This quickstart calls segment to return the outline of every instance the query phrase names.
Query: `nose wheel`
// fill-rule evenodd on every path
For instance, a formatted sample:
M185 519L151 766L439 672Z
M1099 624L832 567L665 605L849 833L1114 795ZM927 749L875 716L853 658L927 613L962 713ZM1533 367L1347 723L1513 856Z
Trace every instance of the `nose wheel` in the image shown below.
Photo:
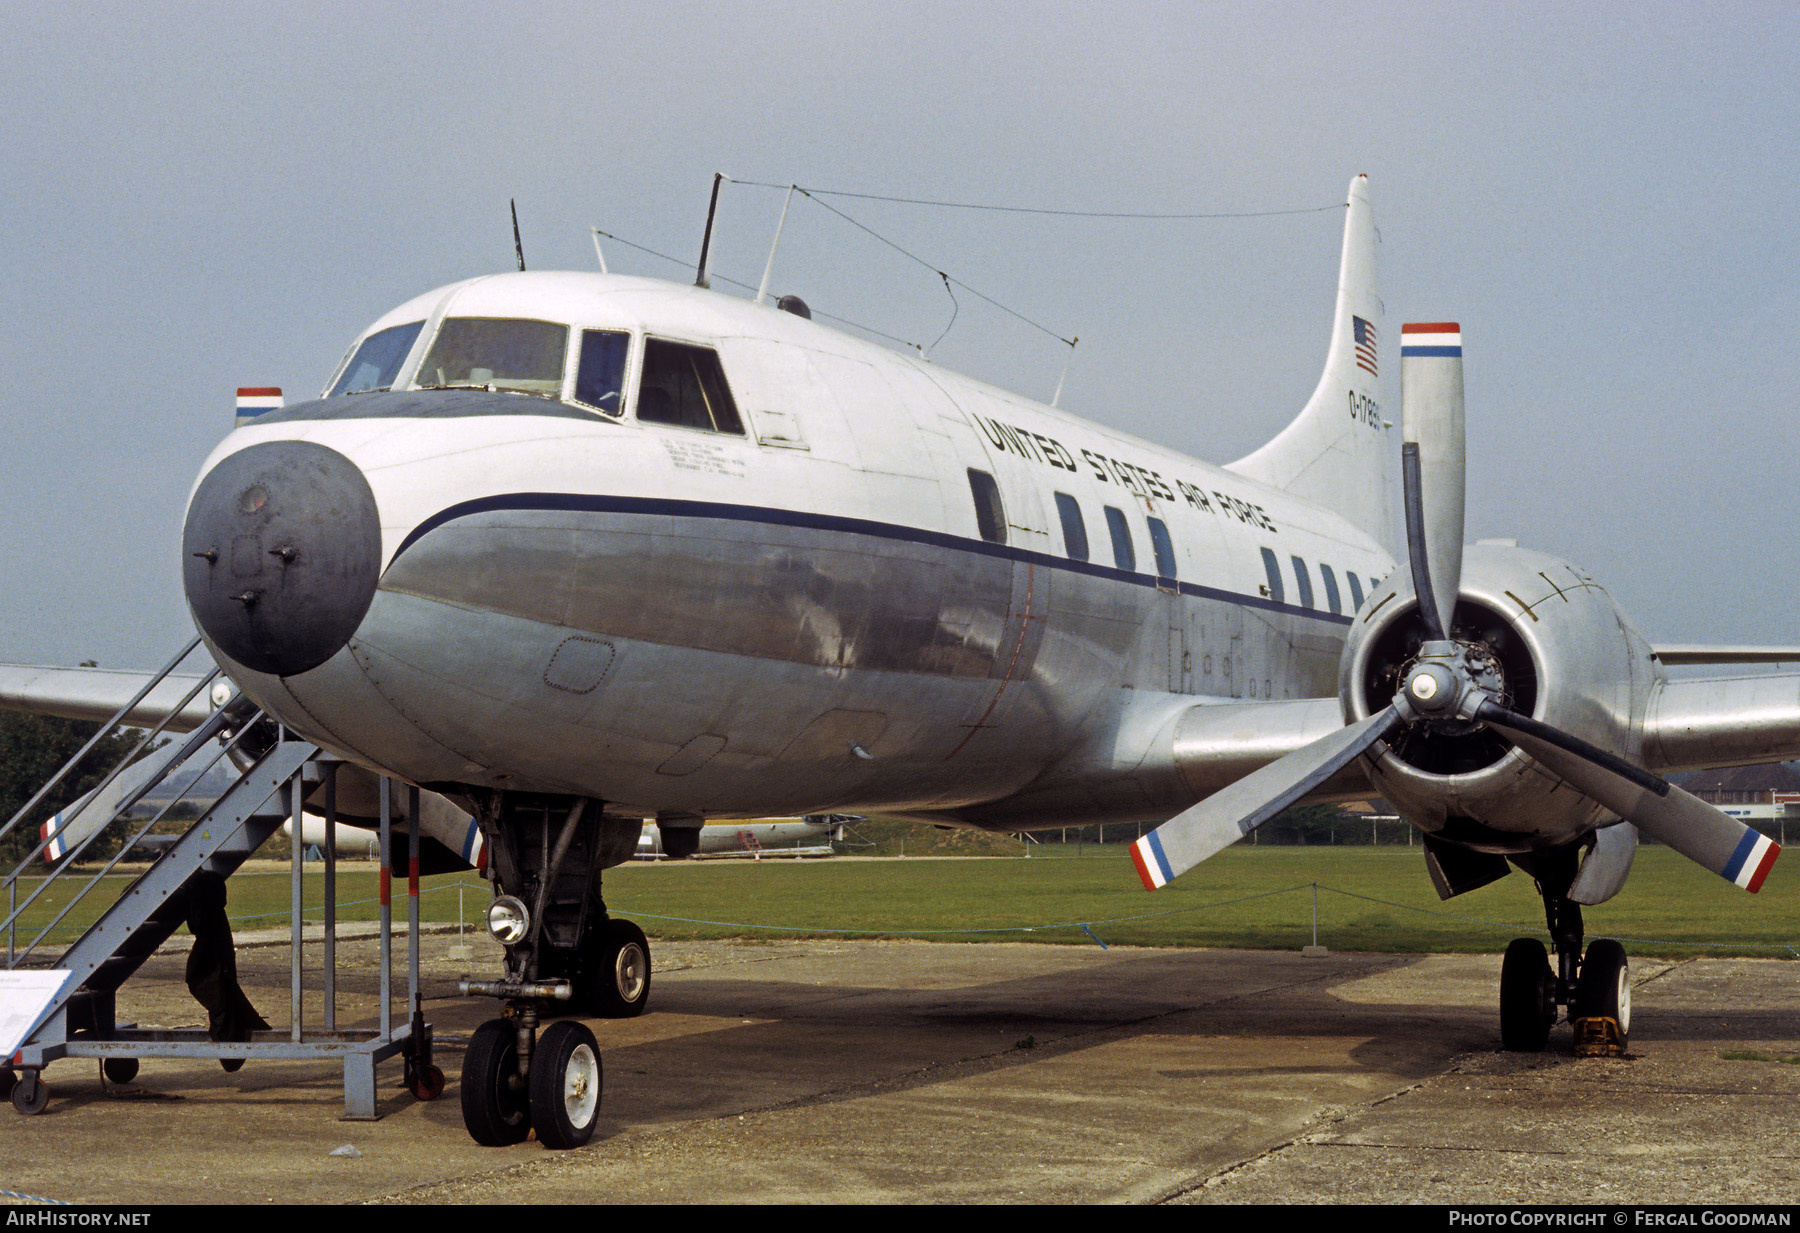
M590 1140L598 1121L602 1089L602 1066L596 1040L587 1026L572 1020L559 1020L546 1030L539 1044L528 1086L531 1119L537 1130L539 1141L547 1148L564 1150L582 1146Z
M493 1019L482 1024L474 1033L465 1054L461 1080L461 1103L465 1126L474 1140L485 1146L506 1146L521 1142L529 1135L531 1124L528 1099L518 1062L516 1027L507 1019Z
M529 1024L517 1019L493 1019L482 1024L470 1039L462 1070L461 1103L465 1125L474 1141L485 1146L508 1146L524 1141L535 1127L540 1142L547 1148L566 1151L589 1142L598 1123L604 1072L593 1032L576 1020L558 1020L537 1037L534 1015Z

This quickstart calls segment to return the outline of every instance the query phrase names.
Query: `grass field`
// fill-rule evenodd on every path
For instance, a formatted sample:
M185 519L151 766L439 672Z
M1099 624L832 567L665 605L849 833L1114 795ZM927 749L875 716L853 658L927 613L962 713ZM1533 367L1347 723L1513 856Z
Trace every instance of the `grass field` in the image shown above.
M1425 876L1420 850L1396 847L1241 847L1227 850L1152 896L1139 885L1123 844L1062 856L1041 848L1030 858L715 861L628 865L606 873L608 908L637 921L654 937L882 936L964 941L986 940L1293 949L1312 941L1313 884L1317 883L1318 941L1331 949L1395 952L1498 952L1514 935L1543 933L1542 911L1531 881L1519 873L1441 905ZM1618 899L1587 911L1588 935L1619 937L1639 954L1749 954L1791 958L1800 955L1800 871L1775 870L1761 895L1748 896L1662 847L1641 850L1630 883ZM230 881L230 913L239 929L286 926L290 891L287 873L245 870ZM458 887L463 888L464 918L474 927L488 899L485 885L466 873L425 880L425 919L455 921ZM375 919L376 877L363 866L340 868L340 915L346 919ZM322 884L315 866L308 869L306 903L318 903ZM54 907L40 902L26 919L47 920ZM405 917L405 898L396 897L396 917Z

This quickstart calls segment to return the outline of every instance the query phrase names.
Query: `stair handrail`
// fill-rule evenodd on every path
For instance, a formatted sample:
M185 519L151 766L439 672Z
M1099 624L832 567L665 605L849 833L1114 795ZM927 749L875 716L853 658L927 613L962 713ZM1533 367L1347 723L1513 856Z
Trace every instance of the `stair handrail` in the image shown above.
M157 725L146 731L136 744L86 796L94 797L137 761L138 754L167 728L192 699L222 675L215 667L211 672L200 678ZM161 772L151 777L116 808L114 818L122 815L165 779L172 770L198 749L200 744L191 737L177 757L168 762ZM38 844L5 878L6 885L15 882L34 861L45 852L54 839L55 835L45 835ZM98 836L103 827L94 831L62 859L62 866L74 862ZM216 732L218 727L213 718L226 712L223 706L200 727ZM82 757L79 753L71 764ZM242 695L234 695L234 703Z
M165 815L175 802L171 802L151 820L74 894L56 915L21 949L8 948L14 966L35 951L38 946L123 858L125 852ZM46 877L24 902L17 905L0 925L11 933L15 922L49 886L71 868L74 861L99 834L99 827L50 875ZM172 768L192 756L230 720L228 703L191 734L183 749L170 764ZM207 771L227 754L243 739L263 713L258 711L250 720L242 725L208 762ZM121 813L141 797L141 793L131 801L120 806Z
M172 658L125 704L95 733L93 737L0 828L1 840L54 790L101 740L110 735L150 692L176 669L200 645L201 639L197 634L181 651ZM7 880L9 884L18 876L18 869Z

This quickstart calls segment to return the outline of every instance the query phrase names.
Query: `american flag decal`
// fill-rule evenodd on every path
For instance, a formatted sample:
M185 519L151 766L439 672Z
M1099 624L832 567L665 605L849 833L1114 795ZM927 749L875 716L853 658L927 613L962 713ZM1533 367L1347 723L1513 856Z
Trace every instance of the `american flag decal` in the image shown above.
M1353 316L1353 334L1358 366L1366 370L1372 375L1378 375L1377 364L1377 329L1361 317Z

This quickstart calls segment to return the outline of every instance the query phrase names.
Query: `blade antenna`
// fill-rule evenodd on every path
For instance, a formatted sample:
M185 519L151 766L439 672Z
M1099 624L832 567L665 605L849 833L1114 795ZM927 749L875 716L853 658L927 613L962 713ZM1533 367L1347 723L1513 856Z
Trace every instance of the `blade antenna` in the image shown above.
M518 269L521 273L527 269L522 249L522 243L517 215L515 200L509 198L512 220L512 225Z
M695 283L696 288L710 289L710 265L711 249L716 212L721 184L731 178L723 173L715 173Z

